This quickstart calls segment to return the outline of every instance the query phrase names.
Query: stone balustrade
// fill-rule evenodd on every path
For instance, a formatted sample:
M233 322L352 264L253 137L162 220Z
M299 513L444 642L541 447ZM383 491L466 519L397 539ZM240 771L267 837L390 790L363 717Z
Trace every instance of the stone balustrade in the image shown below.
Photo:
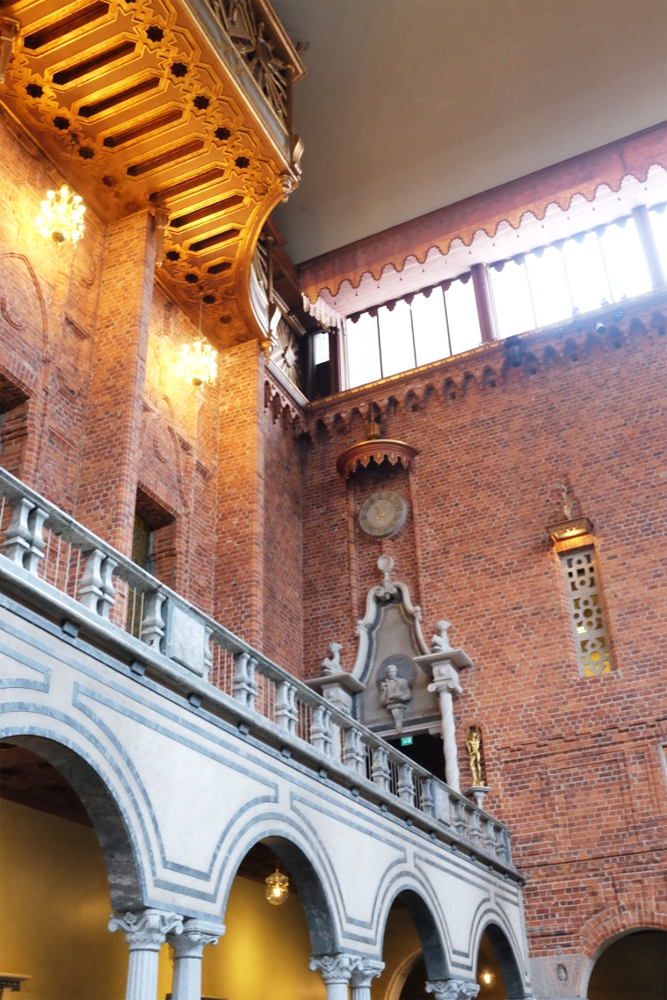
M404 755L150 575L7 472L0 469L0 586L59 620L64 631L115 642L136 674L148 674L154 682L181 691L191 703L233 723L239 732L280 750L288 758L365 800L471 855L514 879L520 880L511 862L509 831L504 825Z

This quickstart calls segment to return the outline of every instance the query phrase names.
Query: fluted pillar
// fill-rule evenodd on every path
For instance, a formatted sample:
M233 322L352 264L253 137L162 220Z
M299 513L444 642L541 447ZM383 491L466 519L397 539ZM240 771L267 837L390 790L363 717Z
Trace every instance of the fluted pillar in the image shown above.
M172 1000L201 1000L202 959L204 947L209 944L216 945L224 930L223 926L213 927L191 917L184 922L182 932L168 935L168 940L174 951L174 974L172 992Z
M319 971L325 983L327 1000L348 1000L348 984L353 971L359 963L359 956L342 953L311 958L309 969Z
M452 979L446 980L428 981L425 988L427 993L433 993L436 1000L473 1000L477 995L480 989L479 985L468 980Z
M352 972L350 981L351 989L351 1000L371 1000L371 983L373 979L380 976L385 966L383 962L374 960L360 958L356 966Z
M113 914L109 922L109 930L113 932L119 929L124 931L130 951L125 1000L156 1000L157 995L159 951L168 933L176 935L182 931L183 923L182 917L176 914L152 909L148 909L137 913Z

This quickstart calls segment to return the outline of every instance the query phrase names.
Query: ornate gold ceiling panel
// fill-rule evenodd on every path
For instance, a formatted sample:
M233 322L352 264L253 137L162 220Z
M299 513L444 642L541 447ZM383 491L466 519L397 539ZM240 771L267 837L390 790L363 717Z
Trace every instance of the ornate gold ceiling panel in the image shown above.
M298 181L297 139L290 131L291 86L304 69L266 0L77 0L64 4L56 0L8 0L2 8L2 37L16 33L0 94L2 103L30 134L87 202L107 223L150 208L165 228L159 278L172 296L191 312L203 301L203 328L214 341L222 344L243 335L244 327L254 328L248 290L252 254L261 226L274 205Z

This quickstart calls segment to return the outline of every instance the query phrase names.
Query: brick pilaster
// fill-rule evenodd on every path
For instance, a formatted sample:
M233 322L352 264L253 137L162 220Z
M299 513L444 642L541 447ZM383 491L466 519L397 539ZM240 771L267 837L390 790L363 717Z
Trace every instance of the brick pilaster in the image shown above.
M154 282L155 248L155 229L152 215L140 214L113 224L108 228L83 451L76 517L124 553L131 554L142 427L142 409L149 324Z

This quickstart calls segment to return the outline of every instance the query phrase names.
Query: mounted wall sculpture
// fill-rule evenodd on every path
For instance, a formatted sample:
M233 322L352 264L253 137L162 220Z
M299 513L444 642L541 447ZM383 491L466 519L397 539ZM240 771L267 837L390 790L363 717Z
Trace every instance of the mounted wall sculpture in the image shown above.
M340 663L340 643L330 643L328 656L322 661L322 676L308 681L309 685L389 741L402 737L408 744L410 736L437 735L442 737L445 762L445 778L450 787L460 792L460 783L452 697L461 692L458 670L471 665L469 657L461 650L452 648L448 638L449 621L438 621L429 651L422 632L420 608L412 605L407 584L392 579L393 561L391 557L384 555L377 562L383 581L368 590L365 617L357 623L359 647L352 672L346 673Z

